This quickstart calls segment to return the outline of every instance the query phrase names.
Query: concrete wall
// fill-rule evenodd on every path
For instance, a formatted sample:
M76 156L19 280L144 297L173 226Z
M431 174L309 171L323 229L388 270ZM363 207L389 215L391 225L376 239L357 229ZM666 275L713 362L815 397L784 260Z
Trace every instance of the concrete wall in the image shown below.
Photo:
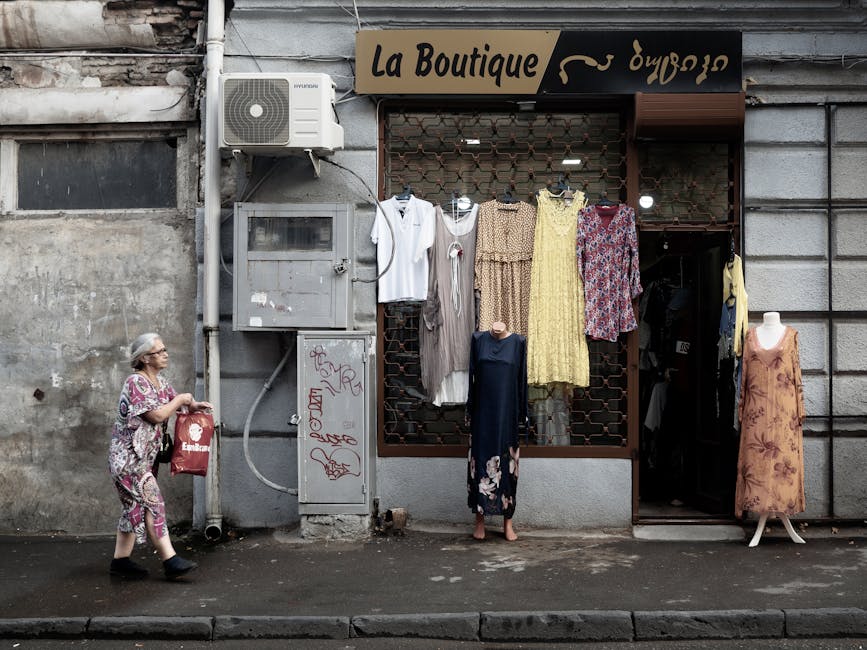
M516 518L520 523L539 528L566 529L623 529L631 527L632 499L631 462L624 459L580 459L524 458L520 462ZM380 499L380 510L404 506L415 520L472 524L474 515L467 505L466 478L467 466L465 458L389 458L379 458L377 473L379 477L376 494ZM502 525L502 518L493 518L492 525Z
M107 471L109 433L123 380L131 370L127 360L129 342L142 331L160 331L172 357L167 375L179 391L195 387L193 332L196 327L196 266L193 209L198 196L196 86L202 59L189 51L176 56L156 53L162 48L189 48L195 45L198 0L110 3L94 0L55 2L13 1L0 4L0 167L0 363L0 532L112 533L121 508ZM177 208L138 210L63 210L25 212L17 211L17 143L25 138L92 139L119 137L126 139L177 136ZM160 477L171 525L192 518L192 477L170 477L166 466ZM152 49L148 54L106 51L105 47ZM71 57L62 48L73 46L80 49ZM98 57L85 52L100 47Z
M825 106L789 106L781 104L748 109L745 138L745 258L747 291L754 322L765 311L780 311L799 334L807 413L805 455L808 501L807 517L830 516L860 519L867 510L867 479L853 468L867 463L867 440L863 436L867 402L867 362L863 350L867 332L867 320L863 316L867 302L867 211L867 185L864 181L867 164L867 105L835 105L826 116ZM828 435L833 411L833 438Z

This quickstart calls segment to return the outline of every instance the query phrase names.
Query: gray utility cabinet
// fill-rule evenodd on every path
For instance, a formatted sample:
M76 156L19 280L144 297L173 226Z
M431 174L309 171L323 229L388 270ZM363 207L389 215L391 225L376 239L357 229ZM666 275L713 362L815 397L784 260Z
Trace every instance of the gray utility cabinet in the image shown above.
M285 204L235 203L233 329L250 331L307 328L348 328L352 311L351 268L350 248L354 226L354 210L351 204L329 203Z
M298 440L299 514L369 514L374 448L373 403L375 396L373 346L370 332L300 331L297 336L298 364Z

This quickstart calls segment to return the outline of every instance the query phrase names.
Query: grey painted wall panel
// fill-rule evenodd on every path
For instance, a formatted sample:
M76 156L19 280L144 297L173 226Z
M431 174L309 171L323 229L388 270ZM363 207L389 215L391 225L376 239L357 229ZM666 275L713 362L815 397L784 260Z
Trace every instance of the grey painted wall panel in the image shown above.
M830 512L830 489L828 469L829 453L828 455L829 443L827 439L809 437L804 439L804 484L806 503L806 511L796 518L816 518L828 516Z
M840 416L867 416L867 374L859 375L843 375L834 377L834 414ZM861 438L862 445L866 439Z
M805 375L803 378L804 388L805 409L808 415L815 416L827 416L830 411L829 404L829 388L827 376Z
M745 219L747 223L745 242L745 256L751 260L762 257L781 257L826 259L828 250L827 245L827 220L826 213L821 211L762 211L749 211Z
M861 320L857 321L840 321L835 324L835 335L834 339L835 349L835 372L864 372L867 367L867 321Z
M834 131L833 135L835 144L867 144L867 107L861 106L840 106L836 108L834 116ZM862 50L867 49L862 44Z
M834 440L834 455L835 477L834 491L835 513L837 517L863 520L864 514L867 510L867 474L864 470L864 455L865 440L862 436L849 438L841 437Z
M749 307L751 311L815 311L827 309L828 304L827 287L827 262L811 262L747 260L746 286L749 297Z
M827 197L827 185L826 150L820 147L779 147L771 145L751 145L746 148L745 157L745 196L748 206L751 201L758 200L784 201L810 199L823 199Z
M515 521L519 530L522 523L536 527L572 529L607 527L614 528L627 528L631 526L631 470L629 461L622 459L561 459L523 458L521 462ZM378 458L378 493L381 508L408 507L410 516L417 519L471 524L473 515L466 503L466 458ZM495 526L502 524L494 517Z
M849 260L841 261L837 260L833 266L833 305L835 310L848 311L860 311L867 310L867 283L865 279L867 275L867 260L861 260L853 261Z
M863 201L867 196L867 154L867 146L861 145L835 145L832 151L832 198L837 199L859 199Z
M825 110L821 107L775 107L771 108L754 108L745 112L744 139L748 146L763 143L786 143L821 144L825 142Z
M835 212L834 219L834 248L835 260L851 257L867 257L867 210L840 210Z
M274 489L259 480L247 463L244 455L242 438L224 438L221 450L221 492L225 531L231 526L242 528L265 527L279 527L297 524L299 519L297 497ZM297 448L295 439L263 438L251 438L250 443L250 452L253 463L257 470L270 481L282 487L297 488ZM205 521L205 498L204 481L197 478L195 521L202 527Z

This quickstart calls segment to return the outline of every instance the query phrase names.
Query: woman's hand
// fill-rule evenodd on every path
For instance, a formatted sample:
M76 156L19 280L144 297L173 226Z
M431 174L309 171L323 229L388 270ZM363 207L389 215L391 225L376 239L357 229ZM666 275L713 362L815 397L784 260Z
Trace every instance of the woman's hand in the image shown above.
M198 411L211 410L214 408L210 402L204 401L199 402L193 401L190 406L190 410L194 412Z

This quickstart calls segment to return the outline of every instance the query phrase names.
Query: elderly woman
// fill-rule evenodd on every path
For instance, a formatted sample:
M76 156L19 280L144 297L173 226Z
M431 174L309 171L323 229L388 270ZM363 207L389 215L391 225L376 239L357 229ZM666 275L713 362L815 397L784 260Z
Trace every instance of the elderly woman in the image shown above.
M197 411L213 408L209 402L197 402L190 393L177 394L160 372L168 366L168 353L158 333L146 333L138 337L130 346L131 367L136 371L126 378L120 395L117 416L112 429L109 456L109 469L122 504L122 513L118 522L115 551L110 567L110 574L128 578L145 578L148 570L130 559L136 541L143 544L148 536L159 553L167 580L177 578L196 568L198 564L178 556L169 537L164 503L153 468L160 446L164 424L182 407Z

